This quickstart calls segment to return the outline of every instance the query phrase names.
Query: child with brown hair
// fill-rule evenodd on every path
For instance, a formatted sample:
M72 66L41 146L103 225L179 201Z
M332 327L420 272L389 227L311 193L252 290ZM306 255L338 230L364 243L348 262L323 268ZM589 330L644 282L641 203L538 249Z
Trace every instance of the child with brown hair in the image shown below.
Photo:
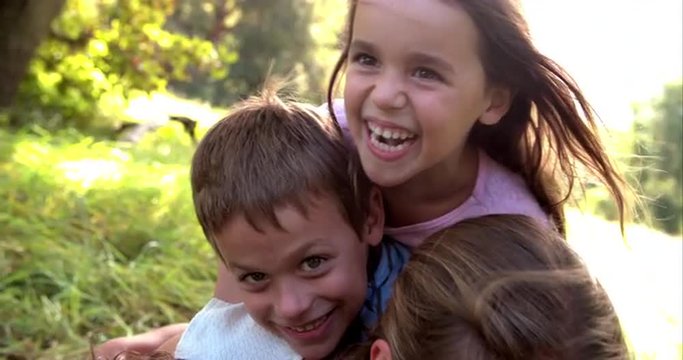
M416 247L428 236L464 219L491 214L519 214L547 220L563 234L565 227L564 206L585 173L608 189L616 204L622 230L629 212L629 187L602 145L599 123L587 99L568 73L534 46L518 0L351 0L341 55L336 63L328 91L329 111L348 132L356 147L366 174L382 190L387 212L386 234L403 243ZM343 84L343 100L334 100L338 84Z
M384 215L381 196L361 171L354 152L350 150L340 130L331 119L320 116L312 106L280 99L274 89L265 89L261 95L241 102L227 116L212 127L199 144L192 161L191 180L195 211L206 237L229 272L226 277L232 297L229 302L214 297L193 319L182 335L161 348L183 359L257 358L262 359L321 359L332 353L347 336L360 336L360 326L371 324L379 316L394 278L409 256L407 248L390 240L381 241Z
M533 219L517 215L492 215L464 221L432 236L415 250L412 257L395 283L391 300L369 342L343 358L383 360L440 359L627 359L628 353L618 320L607 294L591 276L582 262L561 237Z

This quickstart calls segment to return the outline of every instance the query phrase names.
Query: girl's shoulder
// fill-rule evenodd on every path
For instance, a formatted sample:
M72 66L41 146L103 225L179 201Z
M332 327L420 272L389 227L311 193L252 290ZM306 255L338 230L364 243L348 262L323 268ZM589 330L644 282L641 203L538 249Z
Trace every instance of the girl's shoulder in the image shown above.
M472 196L481 207L489 214L517 214L530 216L544 221L548 221L549 217L542 209L539 203L527 185L522 176L513 172L495 161L482 151L480 151L479 159L479 172L476 184Z
M336 98L338 99L333 99L332 103L332 107L334 114L335 118L342 129L348 129L348 125L345 112L344 100L341 98ZM318 106L317 110L322 114L327 115L331 115L329 112L329 103L326 102Z
M497 163L482 151L479 151L479 165L475 187L469 198L459 206L438 217L424 222L401 227L385 227L385 233L398 241L411 247L419 246L428 236L464 220L489 215L509 214L514 215L526 215L547 224L552 224L549 215L545 213L522 177Z

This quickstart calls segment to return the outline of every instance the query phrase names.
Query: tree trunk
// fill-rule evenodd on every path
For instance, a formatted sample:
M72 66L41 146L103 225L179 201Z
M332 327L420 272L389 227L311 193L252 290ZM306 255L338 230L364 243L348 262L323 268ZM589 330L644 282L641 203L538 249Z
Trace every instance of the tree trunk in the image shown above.
M49 32L50 23L59 13L65 0L0 0L0 108L8 107L12 105L20 84L24 77L36 48Z

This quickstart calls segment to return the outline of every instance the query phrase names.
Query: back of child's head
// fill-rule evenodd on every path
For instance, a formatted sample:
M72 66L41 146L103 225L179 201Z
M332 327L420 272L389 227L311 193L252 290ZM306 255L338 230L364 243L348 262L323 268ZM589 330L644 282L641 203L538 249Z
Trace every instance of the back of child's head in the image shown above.
M425 359L627 359L627 351L617 316L606 293L593 279L579 258L559 236L530 218L514 215L492 215L462 222L431 237L417 249L395 284L391 301L374 334L375 339L383 339L388 342L393 360Z
M197 216L207 238L215 248L214 238L231 218L242 215L258 231L264 224L281 228L274 211L280 206L293 205L305 215L308 203L314 195L328 195L339 202L340 211L358 233L367 215L371 185L360 169L355 154L348 147L341 131L331 118L320 116L313 106L282 99L278 95L276 89L266 89L258 96L252 97L237 104L228 115L212 127L200 142L192 161L191 178L193 198Z
M477 27L480 57L488 84L510 89L513 96L510 109L495 125L487 125L477 122L471 131L469 141L499 163L522 176L543 209L552 217L560 232L565 233L563 205L570 197L580 175L585 170L602 182L613 195L620 215L622 230L629 211L630 189L608 155L598 133L600 128L592 108L571 76L561 67L538 51L532 41L527 24L522 15L518 0L431 0L440 1L461 8L467 13ZM349 57L349 48L353 35L353 23L358 0L352 0L350 8L350 14L345 35L346 40L328 87L328 101L331 105L338 81Z

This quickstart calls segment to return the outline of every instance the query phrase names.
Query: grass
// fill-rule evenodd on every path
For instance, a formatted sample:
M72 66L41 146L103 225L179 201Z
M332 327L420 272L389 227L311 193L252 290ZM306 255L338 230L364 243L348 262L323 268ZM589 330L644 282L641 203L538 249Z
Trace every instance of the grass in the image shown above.
M105 142L67 132L54 135L12 134L0 132L0 230L0 273L0 318L9 319L0 329L0 358L53 359L72 358L88 347L89 342L99 342L110 337L130 334L167 323L187 320L211 295L214 281L213 255L195 219L189 190L188 165L193 148L180 130L172 128L155 136L146 137L136 148Z
M164 324L188 320L211 295L215 278L215 259L198 226L193 212L189 186L188 165L194 147L177 124L168 124L136 146L97 140L71 131L49 134L39 129L11 134L0 129L0 318L6 320L0 328L0 358L23 359L69 359L82 356L90 343L97 343L112 337L136 333ZM641 226L628 227L626 242L621 238L616 224L573 210L568 213L570 241L611 295L638 359L679 359L683 356L681 326L682 283L681 240Z

